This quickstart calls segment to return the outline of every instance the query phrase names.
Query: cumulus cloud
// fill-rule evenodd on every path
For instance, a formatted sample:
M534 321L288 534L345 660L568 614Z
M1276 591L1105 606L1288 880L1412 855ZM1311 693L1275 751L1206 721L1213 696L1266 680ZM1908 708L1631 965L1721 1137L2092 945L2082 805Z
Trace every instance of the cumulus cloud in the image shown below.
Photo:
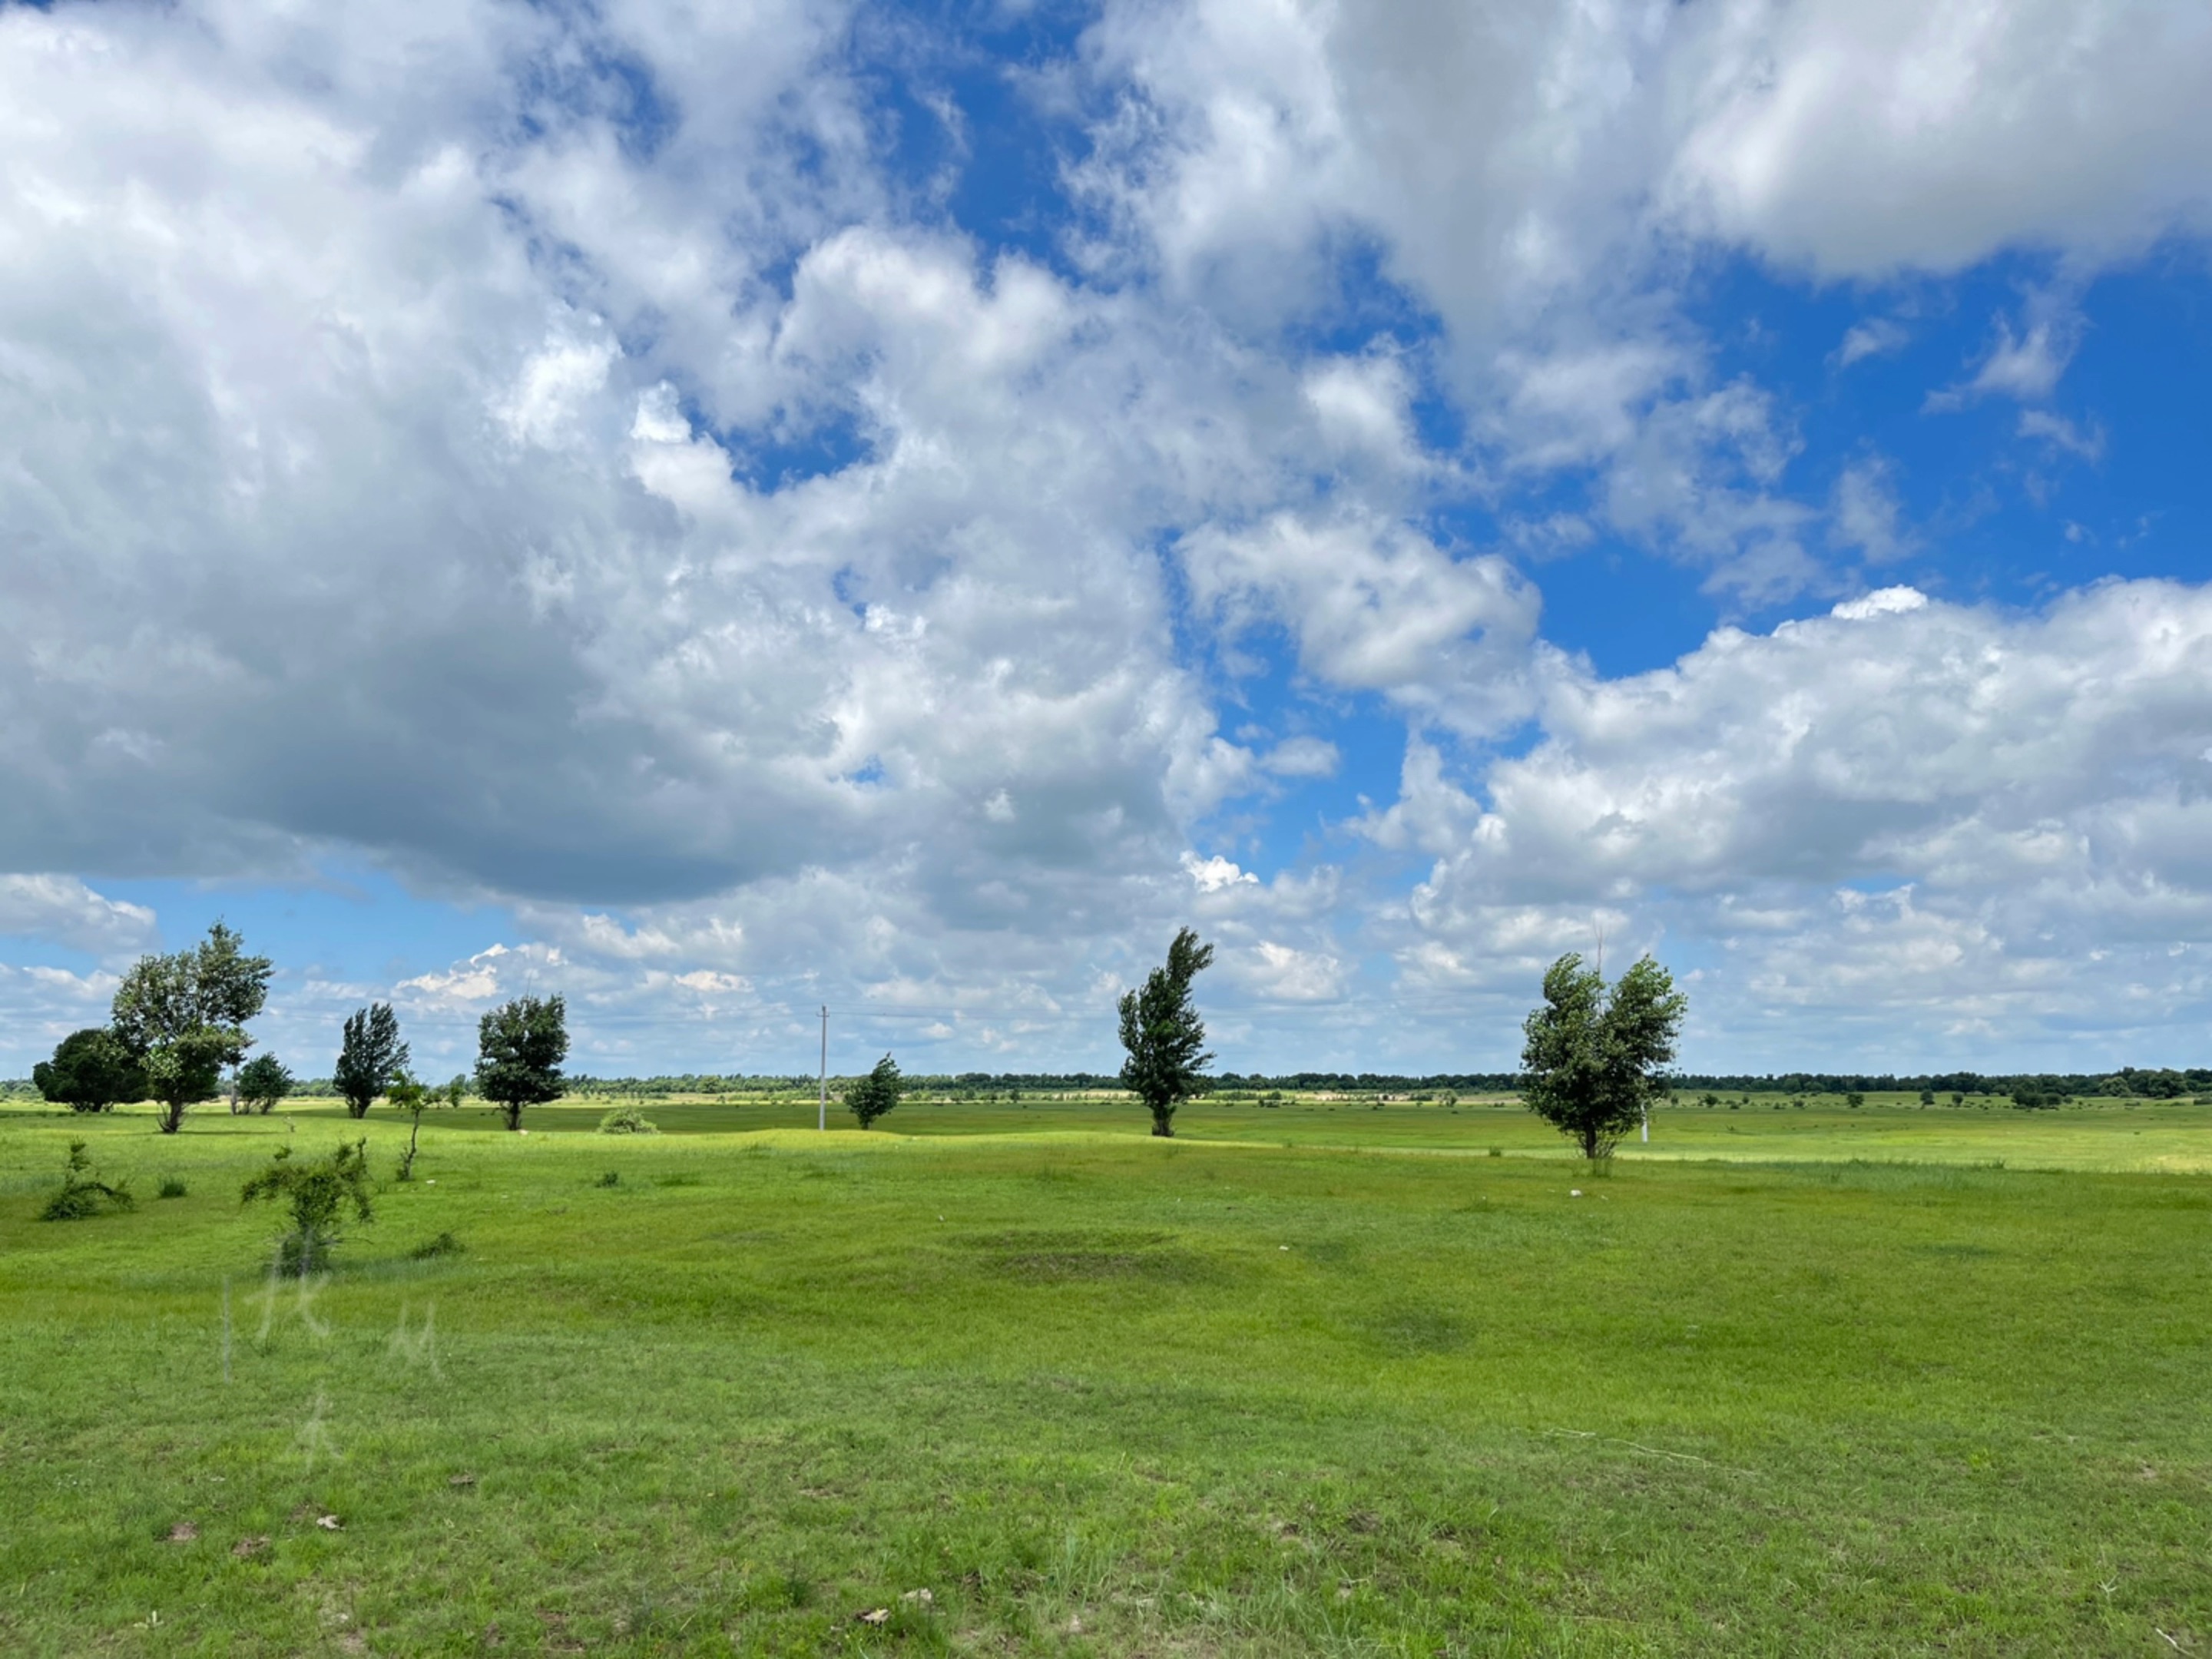
M1534 592L1501 558L1486 555L1456 558L1407 526L1343 514L1320 520L1284 513L1246 531L1209 527L1185 539L1182 550L1194 592L1233 633L1260 620L1282 623L1297 641L1302 667L1329 686L1382 693L1408 709L1468 731L1489 730L1521 714L1520 663L1534 631L1538 606Z
M157 939L155 914L147 907L101 896L75 878L52 874L0 874L0 933L52 943L110 959L138 953L152 947Z
M2085 1018L2172 939L2199 938L2212 916L2212 868L2191 838L2212 823L2202 738L2212 712L2212 594L2199 587L2144 580L2090 588L2027 616L1930 601L1912 588L1889 588L1760 636L1724 629L1671 669L1606 683L1564 665L1547 686L1542 744L1487 769L1481 811L1462 793L1455 816L1468 826L1415 892L1403 948L1409 968L1495 954L1517 931L1541 942L1532 956L1576 932L1575 897L1607 896L1676 941L1696 940L1740 965L1716 983L1739 1009L1777 1000L1879 1012L1923 1054L1966 1006L1982 1035L2018 1042L2040 1021ZM1430 772L1411 797L1446 789Z

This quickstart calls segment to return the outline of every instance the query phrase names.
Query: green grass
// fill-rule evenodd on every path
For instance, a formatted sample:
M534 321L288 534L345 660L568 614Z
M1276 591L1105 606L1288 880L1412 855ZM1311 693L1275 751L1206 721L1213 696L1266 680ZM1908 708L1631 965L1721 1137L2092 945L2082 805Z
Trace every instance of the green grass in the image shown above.
M1594 1176L1517 1109L1312 1101L1189 1108L1174 1143L1146 1139L1137 1109L1103 1100L902 1107L884 1131L814 1134L811 1104L653 1102L658 1137L593 1134L608 1100L532 1112L526 1138L500 1133L475 1109L428 1121L415 1183L386 1188L324 1281L268 1285L273 1215L238 1206L238 1184L289 1136L309 1153L362 1132L387 1175L404 1131L321 1109L245 1121L205 1108L170 1139L142 1117L0 1116L0 1648L10 1652L1277 1653L2145 1653L2212 1648L2212 1108L2103 1106L2035 1115L1870 1104L1662 1113L1653 1141ZM109 1176L181 1182L185 1196L82 1223L33 1220L76 1134Z

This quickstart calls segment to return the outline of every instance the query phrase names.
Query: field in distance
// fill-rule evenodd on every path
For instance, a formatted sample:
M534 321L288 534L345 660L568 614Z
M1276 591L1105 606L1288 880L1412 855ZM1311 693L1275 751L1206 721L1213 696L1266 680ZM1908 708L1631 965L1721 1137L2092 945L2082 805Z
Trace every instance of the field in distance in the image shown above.
M1871 1094L1855 1109L1840 1096L1728 1093L1709 1109L1690 1094L1655 1115L1652 1143L1624 1142L1621 1158L2004 1162L2007 1167L2212 1173L2212 1103L2111 1099L2028 1113L2000 1098L1968 1097L1966 1105L1922 1107L1914 1094ZM1238 1093L1184 1105L1175 1120L1179 1139L1301 1146L1533 1156L1579 1161L1574 1147L1509 1097L1468 1096L1452 1105L1397 1097L1283 1093L1264 1104L1259 1096ZM906 1136L1051 1135L1146 1136L1149 1121L1142 1107L1125 1095L1041 1091L1016 1099L915 1097L883 1120L877 1133ZM530 1123L537 1133L592 1133L607 1110L633 1104L664 1133L815 1127L818 1101L792 1093L633 1098L616 1093L531 1110ZM474 1103L433 1125L500 1133L496 1118ZM287 1109L343 1121L337 1101L292 1102ZM853 1127L832 1094L828 1117L832 1130Z
M1251 1654L2190 1652L2212 1650L2212 1106L2118 1103L2031 1114L1881 1097L1672 1109L1602 1176L1510 1104L1291 1098L1188 1107L1172 1143L1146 1138L1141 1109L1111 1098L906 1103L875 1133L814 1133L812 1098L641 1102L659 1135L592 1133L616 1098L532 1110L518 1138L471 1107L427 1119L415 1182L385 1186L325 1278L268 1280L273 1217L238 1194L280 1144L309 1158L362 1133L387 1180L405 1132L381 1111L358 1125L326 1101L246 1120L204 1106L171 1139L143 1116L0 1112L0 1643L9 1651ZM34 1219L74 1137L138 1196L131 1212L64 1224Z

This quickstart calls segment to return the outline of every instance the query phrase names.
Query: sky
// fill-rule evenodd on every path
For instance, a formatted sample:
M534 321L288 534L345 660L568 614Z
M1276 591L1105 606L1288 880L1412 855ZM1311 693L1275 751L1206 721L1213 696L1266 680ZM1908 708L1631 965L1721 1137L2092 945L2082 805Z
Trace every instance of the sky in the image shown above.
M811 1072L827 1006L832 1070L1112 1070L1115 1001L1189 924L1218 949L1198 995L1226 1069L1506 1070L1547 964L1565 951L1658 957L1691 994L1680 1062L1691 1071L2063 1069L2207 1063L2212 1042L2212 9L2094 0L1504 0L690 3L0 3L0 1074L21 1076L68 1030L100 1023L121 970L225 919L277 964L258 1039L302 1075L326 1075L347 1012L390 1000L428 1075L465 1067L481 1013L511 995L562 994L581 1072Z

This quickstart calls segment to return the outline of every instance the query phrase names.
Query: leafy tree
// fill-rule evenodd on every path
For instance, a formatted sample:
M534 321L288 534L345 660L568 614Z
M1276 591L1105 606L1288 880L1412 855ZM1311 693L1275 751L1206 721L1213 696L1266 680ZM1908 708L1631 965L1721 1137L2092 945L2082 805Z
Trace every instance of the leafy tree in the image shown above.
M1674 988L1670 975L1649 956L1641 958L1611 987L1571 952L1553 963L1543 981L1544 1006L1532 1012L1524 1024L1522 1097L1530 1109L1581 1145L1585 1157L1593 1160L1609 1156L1620 1138L1636 1127L1650 1103L1666 1095L1668 1085L1662 1069L1672 1061L1687 997Z
M40 1211L41 1220L84 1219L106 1209L126 1211L136 1206L126 1180L112 1185L101 1181L87 1152L85 1140L72 1139L66 1159L64 1184Z
M204 1016L214 1028L227 1034L223 1064L232 1069L231 1107L234 1115L239 1109L240 1071L254 1041L243 1030L246 1023L258 1016L265 1006L273 963L267 957L245 956L240 935L218 921L196 952L195 970Z
M248 1110L266 1115L282 1100L293 1091L297 1081L274 1053L264 1053L247 1061L240 1068L236 1081L237 1094Z
M333 1085L346 1102L350 1117L362 1119L377 1097L386 1093L393 1079L403 1073L410 1061L409 1046L400 1039L397 1018L389 1004L377 1003L359 1010L343 1023L341 1051L333 1067Z
M216 1095L223 1067L238 1064L252 1042L242 1028L264 1006L272 965L268 957L244 956L239 935L218 921L196 951L143 957L126 974L111 1006L112 1030L145 1073L148 1093L163 1106L158 1126L164 1134L178 1132L188 1105Z
M387 1098L393 1107L409 1115L410 1123L410 1139L396 1173L396 1179L401 1182L410 1182L412 1167L416 1158L420 1124L424 1110L434 1108L458 1109L463 1101L467 1079L458 1075L441 1089L421 1084L403 1069L393 1077L387 1086Z
M899 1103L903 1087L900 1069L888 1053L879 1060L868 1074L854 1081L844 1091L843 1103L858 1120L863 1131Z
M127 1047L111 1031L102 1027L73 1032L58 1044L52 1060L34 1066L32 1078L41 1096L49 1103L64 1103L82 1113L107 1112L116 1103L144 1098L147 1090L147 1077Z
M280 1258L284 1270L306 1273L316 1260L325 1260L342 1238L338 1223L349 1206L361 1223L373 1220L365 1139L338 1146L328 1157L315 1162L295 1161L289 1142L276 1150L270 1165L246 1182L241 1188L241 1204L261 1199L281 1200L287 1206L293 1230L281 1240Z
M523 996L487 1013L481 1018L479 1055L476 1073L478 1094L501 1106L509 1131L519 1130L523 1107L560 1098L567 1084L559 1066L568 1048L564 1000L557 994L546 999Z
M1204 1049L1206 1029L1192 1001L1191 982L1212 960L1212 946L1200 943L1194 929L1181 927L1170 947L1165 964L1151 971L1141 988L1126 993L1119 1001L1120 1039L1128 1055L1119 1074L1121 1085L1141 1099L1153 1115L1152 1135L1172 1137L1171 1120L1180 1102L1203 1093L1209 1081L1202 1074L1214 1057Z

